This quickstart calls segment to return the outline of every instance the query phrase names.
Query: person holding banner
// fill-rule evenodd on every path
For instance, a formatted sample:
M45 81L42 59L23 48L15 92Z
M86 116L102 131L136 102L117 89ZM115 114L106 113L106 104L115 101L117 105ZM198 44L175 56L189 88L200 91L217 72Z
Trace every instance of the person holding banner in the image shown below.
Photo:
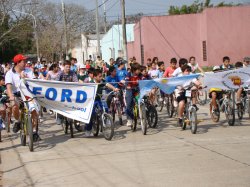
M60 72L57 76L56 80L58 81L69 82L78 82L78 79L76 73L72 70L71 69L71 62L67 60L66 61L64 64L64 70ZM62 115L58 114L57 117L57 124L60 125L61 125L62 119Z
M96 83L98 84L97 93L96 91L95 105L98 104L100 106L102 106L101 98L99 97L103 94L103 90L105 90L106 86L109 89L114 91L115 92L119 91L119 89L115 87L111 84L104 81L103 80L103 75L101 70L99 69L95 69L93 76L94 76L94 80L89 83ZM85 129L85 137L89 137L91 136L92 124L92 119L91 120L90 118L90 123L86 124ZM93 114L94 111L95 113L95 110L93 108L91 118L92 118Z
M178 116L179 117L178 121L178 125L181 126L182 126L183 120L183 115L185 107L186 101L187 103L187 97L186 99L185 93L186 89L188 89L192 84L195 86L190 89L193 90L201 87L201 82L196 79L194 79L190 82L186 82L183 86L178 88L175 92L176 92L176 96L179 107ZM182 69L182 74L178 75L181 76L189 75L192 71L191 67L187 65L187 63L184 64L186 65L183 65L181 69ZM192 99L193 99L193 105L198 111L198 109L197 105L196 107L197 97L194 96ZM183 61L183 62L188 60L185 59L181 60Z
M34 78L34 74L25 72L26 60L27 59L24 55L20 54L19 54L14 57L13 61L15 64L13 68L7 72L7 73L5 77L5 82L7 90L7 94L11 102L10 105L12 108L12 113L15 119L13 128L13 132L16 133L20 130L21 127L20 122L20 115L19 104L18 99L21 99L21 95L19 87L21 83L21 78ZM35 130L37 125L37 121L38 115L39 110L36 104L30 101L29 106L29 110L31 110L31 119L34 131L33 136L34 141L37 141L41 139Z

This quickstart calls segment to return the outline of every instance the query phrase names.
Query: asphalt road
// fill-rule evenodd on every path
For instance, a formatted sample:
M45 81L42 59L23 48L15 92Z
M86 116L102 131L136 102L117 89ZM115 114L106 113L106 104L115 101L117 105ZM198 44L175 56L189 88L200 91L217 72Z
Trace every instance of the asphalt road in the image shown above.
M35 148L34 152L29 152L28 147L21 146L19 137L14 134L4 134L3 142L0 143L0 156L1 160L0 171L0 185L7 186L39 186L43 187L54 186L168 186L216 186L220 187L225 186L250 186L250 126L249 119L244 118L242 121L236 120L236 125L231 127L226 124L224 113L219 123L212 122L208 113L208 106L202 106L198 112L198 119L204 120L199 124L197 134L191 134L190 130L183 131L179 128L175 127L176 120L166 118L163 112L159 114L159 123L157 129L149 129L148 134L143 136L139 128L137 132L133 132L125 126L121 126L117 125L115 135L112 141L106 141L103 136L88 138L84 138L83 133L76 133L75 138L71 139L69 135L65 135L60 126L55 125L55 121L52 116L46 115L42 122L41 131L41 136L42 140Z

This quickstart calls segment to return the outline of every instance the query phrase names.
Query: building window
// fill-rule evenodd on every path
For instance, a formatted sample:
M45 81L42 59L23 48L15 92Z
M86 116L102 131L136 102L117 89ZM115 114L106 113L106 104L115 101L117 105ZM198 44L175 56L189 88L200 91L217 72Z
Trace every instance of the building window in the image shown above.
M207 50L206 41L202 41L203 53L203 61L207 61Z

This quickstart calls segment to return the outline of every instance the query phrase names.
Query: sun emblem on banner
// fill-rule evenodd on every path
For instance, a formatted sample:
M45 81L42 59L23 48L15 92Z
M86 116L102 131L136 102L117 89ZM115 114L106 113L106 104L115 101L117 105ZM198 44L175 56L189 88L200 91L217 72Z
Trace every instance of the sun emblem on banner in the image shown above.
M167 84L168 82L168 80L166 79L162 79L161 83L163 84Z
M228 78L232 81L235 86L239 86L243 85L243 83L242 79L238 76L229 76Z

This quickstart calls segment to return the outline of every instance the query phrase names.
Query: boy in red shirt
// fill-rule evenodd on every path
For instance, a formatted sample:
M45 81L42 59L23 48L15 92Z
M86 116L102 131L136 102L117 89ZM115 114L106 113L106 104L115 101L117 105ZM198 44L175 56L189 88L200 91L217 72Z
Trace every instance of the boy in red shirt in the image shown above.
M166 69L164 74L163 77L167 78L172 77L173 72L178 68L176 66L177 62L176 58L172 58L170 62L170 66L167 68Z

